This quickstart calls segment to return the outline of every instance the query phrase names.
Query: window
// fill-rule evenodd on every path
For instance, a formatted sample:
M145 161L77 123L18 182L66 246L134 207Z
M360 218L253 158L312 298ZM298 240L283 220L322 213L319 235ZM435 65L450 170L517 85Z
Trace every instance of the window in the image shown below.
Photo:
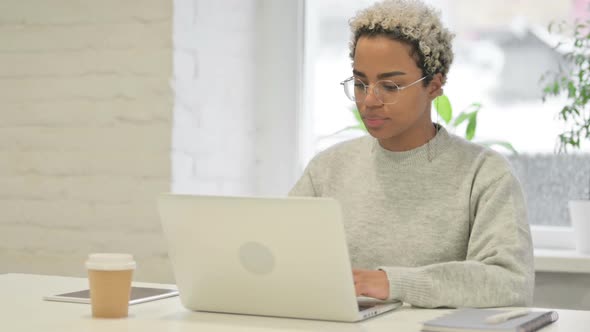
M535 225L569 226L567 200L587 198L590 185L590 146L587 142L579 152L568 155L554 155L556 138L563 128L555 117L565 98L557 98L542 102L540 76L547 71L558 68L560 53L554 49L556 42L547 31L547 23L581 16L590 1L571 0L565 1L542 0L502 1L470 0L429 0L430 4L441 9L445 23L456 35L454 43L455 57L444 93L450 98L455 114L476 102L482 104L478 119L476 140L496 139L510 142L520 154L508 156L526 192L530 221ZM354 106L344 95L339 82L350 76L350 60L348 54L349 30L347 21L358 10L376 2L371 0L315 0L306 2L306 77L305 81L306 103L311 109L313 143L311 155L335 143L365 134L359 131L343 129L356 123L351 110Z

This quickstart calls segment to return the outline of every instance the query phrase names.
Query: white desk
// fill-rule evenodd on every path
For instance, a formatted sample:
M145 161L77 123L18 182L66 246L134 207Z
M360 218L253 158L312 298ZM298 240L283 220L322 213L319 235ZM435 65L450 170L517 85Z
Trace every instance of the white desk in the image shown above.
M87 288L87 280L83 278L60 277L23 274L2 274L0 278L0 292L2 299L0 306L0 331L42 331L46 332L59 331L139 331L143 332L158 331L190 332L201 331L333 331L345 332L350 331L401 331L406 332L419 331L423 321L434 318L449 311L441 309L434 310L413 308L405 306L397 310L360 323L342 323L250 316L194 312L186 310L181 304L178 297L165 299L131 306L129 310L130 316L124 319L92 319L90 315L90 306L86 304L67 303L43 301L42 296L78 290ZM543 329L543 332L585 331L590 325L590 311L558 310L560 317L559 321ZM139 286L172 286L158 284L134 283Z

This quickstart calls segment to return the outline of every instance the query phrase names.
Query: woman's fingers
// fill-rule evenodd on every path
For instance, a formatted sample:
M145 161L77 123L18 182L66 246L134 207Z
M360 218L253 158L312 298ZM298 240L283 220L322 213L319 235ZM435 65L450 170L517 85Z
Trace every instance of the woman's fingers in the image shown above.
M353 269L353 278L357 297L358 296L366 296L384 300L389 297L389 284L386 273L380 270L369 270Z

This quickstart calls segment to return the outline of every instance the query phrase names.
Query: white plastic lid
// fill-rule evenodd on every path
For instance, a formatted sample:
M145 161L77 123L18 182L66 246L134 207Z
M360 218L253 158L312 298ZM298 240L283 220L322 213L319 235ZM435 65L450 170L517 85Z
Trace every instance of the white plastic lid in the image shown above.
M87 269L94 270L128 270L136 268L136 263L133 258L132 254L108 253L96 253L94 254L90 254L85 264Z

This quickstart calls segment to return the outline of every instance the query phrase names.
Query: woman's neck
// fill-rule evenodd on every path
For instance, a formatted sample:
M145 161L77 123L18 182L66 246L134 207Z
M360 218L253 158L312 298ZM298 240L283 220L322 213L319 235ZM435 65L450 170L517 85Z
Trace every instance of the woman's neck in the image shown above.
M418 125L405 131L401 135L383 139L379 139L379 144L386 150L399 152L412 150L425 144L435 137L437 131L435 125L429 120L427 123Z

